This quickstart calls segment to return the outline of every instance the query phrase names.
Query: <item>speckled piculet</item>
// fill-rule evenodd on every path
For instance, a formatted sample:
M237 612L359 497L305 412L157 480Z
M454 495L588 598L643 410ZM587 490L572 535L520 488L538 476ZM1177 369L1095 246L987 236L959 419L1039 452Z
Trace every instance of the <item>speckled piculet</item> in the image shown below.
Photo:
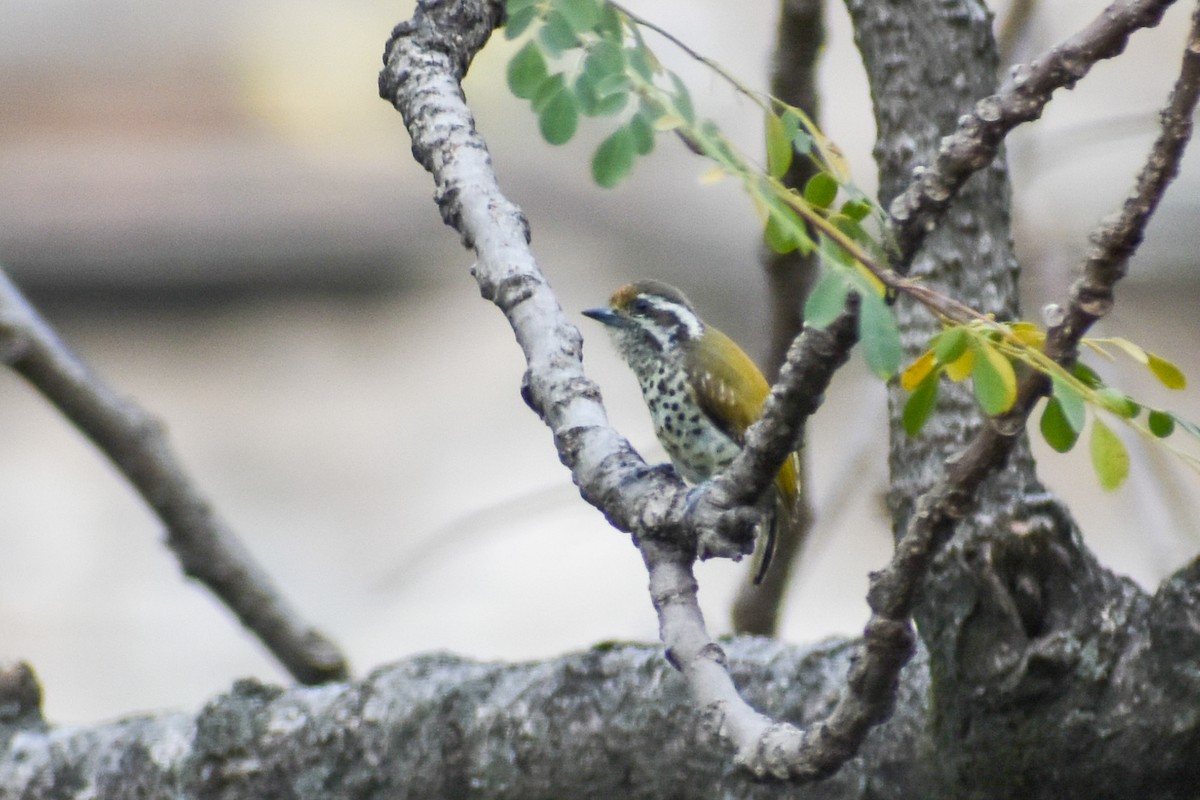
M752 359L734 342L717 328L703 322L688 299L678 289L660 282L646 280L622 286L612 296L609 307L585 310L583 314L605 324L619 353L636 374L658 437L679 473L692 484L712 478L729 465L740 450L746 429L759 418L770 387ZM774 485L775 515L768 529L755 582L760 581L771 561L776 524L790 524L798 518L798 459L793 453L780 470Z

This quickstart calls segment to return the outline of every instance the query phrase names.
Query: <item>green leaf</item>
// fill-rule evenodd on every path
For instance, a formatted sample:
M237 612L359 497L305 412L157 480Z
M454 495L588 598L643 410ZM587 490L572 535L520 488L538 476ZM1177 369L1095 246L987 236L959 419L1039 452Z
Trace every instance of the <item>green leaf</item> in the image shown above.
M800 130L793 138L793 145L796 152L805 155L811 155L815 144L813 137L804 130Z
M773 111L767 110L765 117L765 138L768 172L771 177L780 178L786 174L792 162L793 152L791 142L782 120Z
M986 413L991 416L996 416L1010 409L1015 401L1017 388L1016 377L1011 362L990 343L984 339L975 339L976 356L972 373L975 395Z
M1057 376L1052 375L1052 395L1070 429L1077 435L1082 431L1086 420L1086 400L1076 389Z
M595 0L555 0L554 7L559 11L575 33L581 33L590 31L601 23L602 13L601 4Z
M811 251L811 244L803 222L792 208L772 198L768 200L769 215L764 233L765 240L774 252L783 254L799 249L805 252Z
M940 380L939 372L933 371L919 384L906 402L903 411L903 425L906 432L910 437L915 437L921 430L935 406Z
M555 10L546 15L544 24L539 33L539 39L546 52L552 56L557 56L566 50L572 49L578 46L579 40L573 27L560 11Z
M1078 439L1079 431L1074 429L1064 413L1058 398L1052 396L1048 398L1040 420L1040 430L1044 439L1051 448L1060 453L1065 453L1071 450Z
M512 40L520 36L541 13L536 3L523 4L514 10L515 3L510 3L505 28L505 35L508 40Z
M828 208L835 200L839 187L838 181L827 173L822 172L815 175L806 183L803 194L806 200L812 205L818 208Z
M652 121L640 110L632 116L628 123L628 127L634 139L635 149L639 155L647 155L654 149L655 139L655 134Z
M531 101L534 112L540 115L542 111L551 99L566 90L565 78L562 73L555 73L544 80L538 85Z
M902 352L900 336L896 321L885 301L879 296L873 293L861 293L859 333L867 363L874 373L883 380L889 379L899 368Z
M967 332L961 327L956 326L945 330L937 336L932 344L932 348L938 363L942 365L948 365L958 360L966 350L970 342L970 338Z
M1092 463L1102 488L1109 491L1118 488L1127 478L1129 470L1129 454L1117 435L1099 419L1094 419L1091 433L1090 446Z
M578 125L578 110L573 95L566 90L562 90L550 97L539 112L539 126L544 139L549 143L555 145L565 144L573 137Z
M538 88L548 77L547 65L541 50L535 42L530 40L511 59L507 67L507 80L510 90L516 97L529 100L535 96Z
M602 79L616 75L624 77L626 65L625 51L617 44L607 41L600 41L589 49L583 65L583 73L588 74L599 84Z
M642 46L626 48L627 59L629 63L642 79L648 82L652 82L656 71L656 67L650 56Z
M675 107L679 114L690 124L695 124L695 113L690 94L686 86L678 76L670 72L670 78L673 84L675 92L674 95Z
M626 105L629 96L626 84L622 85L612 80L613 75L600 79L608 88L598 86L592 73L582 72L576 81L574 89L580 112L590 116L607 116L617 113ZM614 76L621 79L625 76Z
M1172 415L1166 412L1158 410L1151 410L1148 415L1148 428L1155 437L1160 438L1165 438L1171 435L1175 428L1175 421Z
M635 135L629 128L623 127L618 129L601 143L593 157L591 165L593 179L600 186L606 188L614 187L631 171L636 155Z
M1072 372L1076 378L1082 382L1087 387L1091 389L1096 389L1103 386L1103 382L1099 375L1092 369L1082 362L1077 361L1072 368Z
M819 279L809 294L805 304L804 313L805 325L818 329L824 329L836 319L844 310L849 291L849 286L836 269L823 269Z
M610 3L603 4L601 19L595 30L604 40L620 44L624 36L624 29L621 13Z
M868 202L858 199L849 199L841 206L841 213L845 215L856 222L860 222L870 214L871 210L871 206Z
M1167 388L1178 390L1186 388L1186 376L1176 365L1152 353L1147 353L1148 359L1148 367L1153 373Z

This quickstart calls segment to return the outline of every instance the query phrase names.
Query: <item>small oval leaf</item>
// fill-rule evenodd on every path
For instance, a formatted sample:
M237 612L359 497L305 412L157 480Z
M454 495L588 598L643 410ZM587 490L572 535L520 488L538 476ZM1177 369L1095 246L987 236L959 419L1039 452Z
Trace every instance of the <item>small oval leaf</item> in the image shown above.
M896 321L885 301L879 296L872 293L861 295L859 326L859 334L866 360L872 371L883 380L889 379L898 369L902 354L900 336Z
M572 138L578 126L578 111L574 97L570 92L562 90L550 97L539 112L539 124L540 130L545 140L552 145L559 145L564 144Z
M628 127L621 127L603 141L594 154L591 166L593 178L598 185L605 188L614 187L631 171L636 155L636 147L634 135Z
M956 326L945 330L935 338L932 349L939 364L948 366L959 360L967 349L971 338L964 329Z
M1066 453L1072 449L1078 438L1079 432L1073 429L1070 423L1067 419L1057 398L1051 396L1047 401L1040 420L1040 430L1044 439L1051 448L1060 453Z
M1147 353L1148 360L1147 365L1156 377L1168 388L1178 390L1186 388L1186 376L1176 365L1152 353Z
M1154 436L1158 438L1165 438L1169 436L1174 432L1175 426L1175 421L1171 414L1158 410L1151 410L1148 415L1147 424L1149 429Z
M1082 362L1078 361L1072 366L1072 372L1076 378L1082 382L1087 387L1091 389L1095 389L1103 386L1103 382L1099 375L1091 368Z
M670 78L675 89L674 98L675 110L690 124L695 124L695 113L690 94L686 86L679 77L672 72Z
M1060 410L1071 429L1077 434L1082 431L1086 420L1086 400L1076 389L1057 376L1052 375L1052 392L1053 398L1060 407Z
M870 214L871 208L870 204L864 200L860 199L851 199L842 204L841 213L853 220L860 222Z
M1099 419L1094 419L1091 433L1090 446L1092 463L1102 488L1111 491L1119 487L1127 478L1129 470L1129 457L1128 452L1121 441L1112 430Z
M546 15L545 22L539 32L538 37L546 52L552 56L557 56L566 50L575 48L579 43L577 35L571 24L560 11L555 10Z
M906 432L910 437L915 437L920 431L929 417L936 403L937 396L940 380L937 372L931 372L916 388L905 404L903 411L903 425Z
M639 155L647 155L654 149L655 139L655 131L652 123L642 110L632 116L627 125L634 139L635 149Z
M540 11L536 4L523 5L515 9L513 8L514 4L510 3L505 28L505 35L508 40L512 40L520 36L539 15Z
M518 51L509 62L507 68L507 81L511 92L518 98L529 100L535 96L539 87L548 77L547 64L540 48L532 39Z
M837 270L828 268L823 270L817 283L810 292L805 304L804 313L804 325L823 330L836 319L844 310L849 291L849 287Z
M911 392L924 382L936 366L936 357L931 350L925 352L902 372L900 378L901 387L906 391Z
M975 354L974 350L968 348L955 360L945 365L945 372L950 379L956 382L961 382L971 375L974 369Z
M827 173L821 172L809 179L804 188L804 198L815 207L824 209L829 207L834 201L840 187L835 178Z
M600 24L602 13L601 4L596 0L556 0L553 6L561 13L575 33L581 33L589 31Z
M772 111L768 110L765 115L765 142L768 172L771 177L780 178L785 175L792 163L793 153L792 145L782 120Z
M804 223L792 208L769 197L767 207L768 215L764 233L764 239L774 252L781 254L791 252L799 248L806 250L812 246L807 237Z
M996 416L1010 409L1016 398L1017 385L1016 378L1011 362L989 342L978 338L975 342L977 355L972 373L975 395L986 413L991 416Z

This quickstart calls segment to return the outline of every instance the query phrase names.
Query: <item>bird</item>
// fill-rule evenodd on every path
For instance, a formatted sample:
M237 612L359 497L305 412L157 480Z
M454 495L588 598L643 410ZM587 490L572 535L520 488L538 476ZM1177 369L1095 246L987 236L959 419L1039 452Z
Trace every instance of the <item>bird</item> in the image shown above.
M582 314L604 325L617 351L636 376L658 438L679 474L692 485L707 481L729 466L744 444L746 430L758 419L771 388L754 361L729 336L704 321L682 291L658 280L642 280L622 285L612 294L608 306L583 310ZM799 464L797 453L791 453L780 469L773 486L774 507L754 581L760 583L771 563L777 524L794 524L800 513Z

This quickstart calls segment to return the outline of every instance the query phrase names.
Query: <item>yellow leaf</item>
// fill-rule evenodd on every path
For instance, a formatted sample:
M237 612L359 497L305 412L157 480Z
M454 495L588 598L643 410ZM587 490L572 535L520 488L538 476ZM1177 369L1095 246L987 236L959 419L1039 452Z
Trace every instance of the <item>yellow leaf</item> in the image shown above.
M768 173L775 178L781 178L788 170L791 165L793 156L792 142L788 137L782 119L769 108L765 114L765 141L767 157Z
M906 391L911 392L924 381L933 370L936 364L936 358L932 350L926 352L905 369L900 376L901 387Z
M982 358L976 360L975 367L972 374L976 396L984 410L990 415L994 416L1009 410L1015 401L1017 393L1017 380L1012 364L989 340L983 338L976 340L977 351Z
M960 357L950 364L946 365L945 373L955 382L960 382L970 375L973 369L974 363L974 351L971 349L966 349Z
M1012 324L1010 330L1014 337L1020 342L1028 347L1040 349L1043 345L1046 337L1044 332L1034 324L1029 322L1021 321Z
M1186 387L1186 376L1176 365L1152 353L1147 353L1148 361L1147 365L1154 374L1168 389L1182 389Z
M718 183L728 177L727 171L722 166L714 166L700 176L699 181L700 185L710 185Z
M1120 337L1115 337L1108 340L1108 342L1122 350L1129 356L1142 365L1148 364L1149 356L1145 350L1131 341Z

